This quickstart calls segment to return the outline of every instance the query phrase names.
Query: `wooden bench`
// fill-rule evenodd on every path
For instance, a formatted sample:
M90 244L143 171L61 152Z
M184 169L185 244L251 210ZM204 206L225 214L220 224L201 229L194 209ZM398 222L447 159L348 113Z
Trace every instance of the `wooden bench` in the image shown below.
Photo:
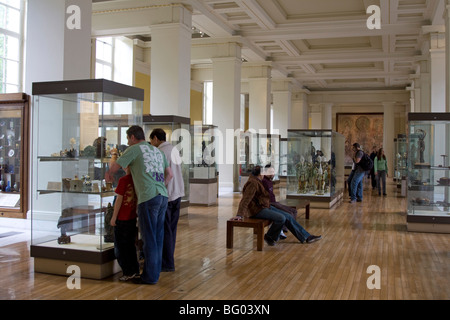
M271 224L271 220L261 219L248 218L244 218L241 220L231 220L231 219L227 221L227 248L233 248L234 227L238 227L253 228L254 232L257 236L257 250L262 251L264 244L264 231L265 227Z
M296 208L294 209L298 210L302 208L305 208L305 218L308 219L309 219L310 215L310 202L309 200L301 199L287 199L279 201L279 203L289 207Z
M231 219L227 221L227 248L231 249L233 247L234 231L234 227L238 227L253 228L254 232L257 236L257 250L262 252L264 244L264 231L265 227L271 224L271 220L262 219L248 218L244 218L241 220L233 220ZM286 206L294 208L297 210L305 207L305 218L309 220L310 210L310 201L301 199L287 199L279 202Z

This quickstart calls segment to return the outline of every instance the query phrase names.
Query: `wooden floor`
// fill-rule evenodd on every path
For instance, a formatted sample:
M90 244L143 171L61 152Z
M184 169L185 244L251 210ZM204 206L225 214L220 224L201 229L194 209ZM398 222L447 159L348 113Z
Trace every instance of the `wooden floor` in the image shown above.
M234 249L226 249L226 221L235 214L240 197L238 193L221 196L217 207L190 207L188 215L182 217L179 223L176 253L176 271L172 273L162 273L158 285L138 285L119 281L120 273L103 280L82 279L80 290L69 290L66 286L67 277L34 273L33 260L29 253L29 242L20 242L0 247L0 299L104 299L108 300L141 299L239 300L244 299L260 300L329 299L357 300L386 299L450 299L450 234L412 233L406 230L406 199L397 197L394 185L390 183L387 197L378 197L365 185L364 203L349 204L346 196L343 202L330 209L311 209L311 217L309 221L300 216L298 220L310 233L324 236L321 241L311 244L300 244L290 233L285 241L281 241L274 247L265 246L262 252L256 251L256 239L250 230L238 228L235 232ZM381 269L380 289L367 289L367 279L372 275L367 273L367 267L375 265ZM280 199L284 193L282 188Z

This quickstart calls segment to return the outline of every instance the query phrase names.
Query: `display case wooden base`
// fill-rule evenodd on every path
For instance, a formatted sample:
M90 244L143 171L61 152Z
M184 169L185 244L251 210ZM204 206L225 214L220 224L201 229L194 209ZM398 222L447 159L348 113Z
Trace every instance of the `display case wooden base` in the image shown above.
M34 258L34 268L35 272L53 274L65 276L70 276L71 274L68 270L68 266L75 265L79 267L81 272L81 278L100 280L111 276L117 273L121 270L116 260L107 262L102 264L93 264L81 262L77 262L66 260L60 260L41 258Z
M208 206L212 206L217 205L218 195L218 181L216 177L212 179L190 179L190 205Z
M313 195L315 196L302 195L290 194L285 197L288 199L309 200L311 208L316 208L329 209L333 207L335 205L340 203L340 201L343 197L343 191L339 192L335 192L332 196L319 196Z
M80 267L80 278L102 279L113 275L121 270L114 255L114 243L102 243L102 247L99 249L100 240L98 235L80 234L70 236L71 240L68 244L59 244L57 240L51 240L39 244L30 246L30 251L31 255L34 259L35 272L63 275L68 275L67 271L69 266L74 265Z
M446 217L447 216L419 216L407 215L407 230L413 232L419 232L440 233L450 233L450 215Z

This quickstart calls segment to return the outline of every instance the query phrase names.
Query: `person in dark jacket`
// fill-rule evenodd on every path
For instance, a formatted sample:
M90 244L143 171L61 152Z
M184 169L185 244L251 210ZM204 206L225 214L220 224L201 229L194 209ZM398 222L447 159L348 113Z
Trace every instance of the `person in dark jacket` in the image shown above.
M244 185L242 198L239 205L237 216L232 219L237 220L241 220L245 217L271 220L272 224L264 238L268 245L273 246L275 245L279 238L283 225L285 225L292 234L302 243L311 243L319 240L323 237L309 234L291 215L270 205L270 199L269 194L262 183L261 166L256 166L249 178L248 182Z

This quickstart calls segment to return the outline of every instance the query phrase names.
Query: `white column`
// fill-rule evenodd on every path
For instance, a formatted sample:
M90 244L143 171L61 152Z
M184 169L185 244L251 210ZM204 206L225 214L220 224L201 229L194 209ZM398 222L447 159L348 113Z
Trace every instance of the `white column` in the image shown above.
M430 25L422 27L423 34L428 36L429 40L424 44L429 46L430 81L430 105L429 112L445 112L446 96L445 90L446 76L445 59L446 55L445 50L445 25Z
M322 120L321 129L326 130L332 130L332 110L333 104L331 103L324 103L321 105L322 111Z
M182 23L173 23L156 25L152 26L151 59L151 82L150 113L153 115L177 115L190 118L190 96L191 50L191 19ZM189 12L184 8L180 8L186 12Z
M292 92L291 94L292 86L289 81L283 81L281 82L272 82L273 112L273 129L278 131L282 138L287 138L287 132L289 125L289 120L292 108Z
M420 105L420 112L431 112L431 64L429 60L423 60L419 62L421 67L420 68Z
M292 129L302 129L304 130L309 129L309 110L307 92L297 92L293 95L292 110L290 115L290 119L289 128Z
M314 130L318 130L322 129L322 112L321 105L319 104L311 104L309 110L309 115L311 119L311 125L310 129Z
M229 188L235 190L239 189L237 166L234 162L235 157L234 146L234 136L227 135L227 130L231 129L234 133L235 130L240 128L240 104L241 82L241 66L240 49L239 51L239 57L217 58L212 58L213 64L213 124L218 126L219 131L223 134L223 142L221 148L216 156L222 157L222 164L218 165L219 177L219 183L221 188ZM232 163L229 162L232 158Z
M26 46L25 91L31 95L32 82L84 79L90 79L91 44L92 2L83 0L28 0L26 28L27 40Z
M271 79L268 77L261 78L253 78L249 80L249 128L255 129L257 131L261 129L266 129L268 134L270 130L270 117L271 95Z
M430 59L431 61L431 112L445 112L445 79L446 75L445 66L445 35L442 33L433 33L430 35L431 39Z
M388 169L389 177L393 177L394 160L392 155L394 154L394 137L395 131L394 133L395 107L395 102L384 102L383 104L384 114L383 119L384 117L384 125L383 144L383 148L387 159L388 165Z

